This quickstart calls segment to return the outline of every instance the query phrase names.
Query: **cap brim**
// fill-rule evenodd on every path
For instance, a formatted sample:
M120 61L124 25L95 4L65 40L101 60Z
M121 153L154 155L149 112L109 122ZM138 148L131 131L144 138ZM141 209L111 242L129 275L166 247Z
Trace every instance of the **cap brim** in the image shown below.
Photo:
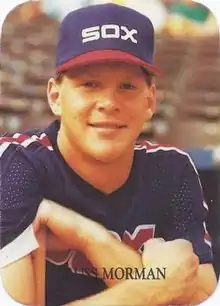
M58 73L67 71L77 66L99 63L100 62L112 61L117 62L123 62L132 64L140 66L144 68L148 73L153 75L162 76L162 72L159 68L154 65L153 65L141 60L137 57L128 53L117 50L102 50L100 51L92 51L81 55L76 57L61 65L56 68L56 72Z

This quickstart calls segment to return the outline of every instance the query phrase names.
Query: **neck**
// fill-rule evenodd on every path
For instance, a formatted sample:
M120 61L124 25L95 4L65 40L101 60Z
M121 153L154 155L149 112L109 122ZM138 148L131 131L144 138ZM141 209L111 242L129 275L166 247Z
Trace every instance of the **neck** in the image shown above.
M60 134L58 134L57 142L59 150L65 161L79 176L97 189L104 193L109 194L120 188L124 184L128 178L132 167L134 152L134 150L130 153L125 156L124 155L117 159L111 162L103 162L90 157L85 154L72 145L67 138L60 137Z

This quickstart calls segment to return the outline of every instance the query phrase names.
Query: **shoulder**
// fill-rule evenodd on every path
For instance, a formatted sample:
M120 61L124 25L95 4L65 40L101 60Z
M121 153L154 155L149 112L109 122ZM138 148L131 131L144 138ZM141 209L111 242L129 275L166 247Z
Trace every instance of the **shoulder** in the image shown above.
M176 169L176 170L181 168L181 169L187 165L191 167L197 172L196 168L192 159L189 154L185 151L181 149L174 146L166 145L162 144L152 143L148 141L143 141L140 143L136 144L135 149L135 153L139 154L142 156L143 160L150 161L151 163L155 163L159 165L164 165L175 167L173 170ZM172 170L172 168L169 169Z
M53 148L48 136L44 131L40 130L33 130L22 133L7 134L1 137L0 138L0 152L1 166L5 166L4 167L14 161L18 158L19 160L22 155L24 160L32 162L32 161L36 160L36 156L43 150L48 152L48 153L53 151Z

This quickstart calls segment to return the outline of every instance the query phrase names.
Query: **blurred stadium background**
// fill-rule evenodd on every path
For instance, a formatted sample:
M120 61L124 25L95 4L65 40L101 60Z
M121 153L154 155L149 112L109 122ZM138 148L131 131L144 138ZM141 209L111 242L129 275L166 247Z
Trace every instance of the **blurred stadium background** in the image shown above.
M164 77L156 80L158 100L158 109L152 121L145 124L140 138L155 142L166 143L176 146L188 151L198 168L204 190L205 197L209 207L208 226L213 241L216 272L220 272L220 66L219 43L219 31L217 23L211 12L204 6L190 0L74 0L43 0L41 1L29 1L16 7L7 17L3 25L1 41L0 76L1 85L0 108L0 133L23 131L30 128L44 127L54 119L47 104L46 95L46 87L48 78L54 74L55 52L59 22L68 11L79 7L97 3L114 2L131 7L150 17L156 29L156 46L155 63L161 67L164 72Z

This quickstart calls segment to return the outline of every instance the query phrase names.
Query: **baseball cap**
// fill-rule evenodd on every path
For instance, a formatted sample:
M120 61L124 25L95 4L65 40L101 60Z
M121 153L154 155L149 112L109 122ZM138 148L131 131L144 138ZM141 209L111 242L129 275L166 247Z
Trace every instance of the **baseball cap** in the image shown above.
M161 75L160 69L153 64L155 40L154 29L152 23L148 17L130 8L112 3L106 3L108 4L91 5L72 11L64 18L60 25L59 35L56 53L56 73L64 72L77 66L109 61L119 61L138 65L144 68L149 73L153 75Z

